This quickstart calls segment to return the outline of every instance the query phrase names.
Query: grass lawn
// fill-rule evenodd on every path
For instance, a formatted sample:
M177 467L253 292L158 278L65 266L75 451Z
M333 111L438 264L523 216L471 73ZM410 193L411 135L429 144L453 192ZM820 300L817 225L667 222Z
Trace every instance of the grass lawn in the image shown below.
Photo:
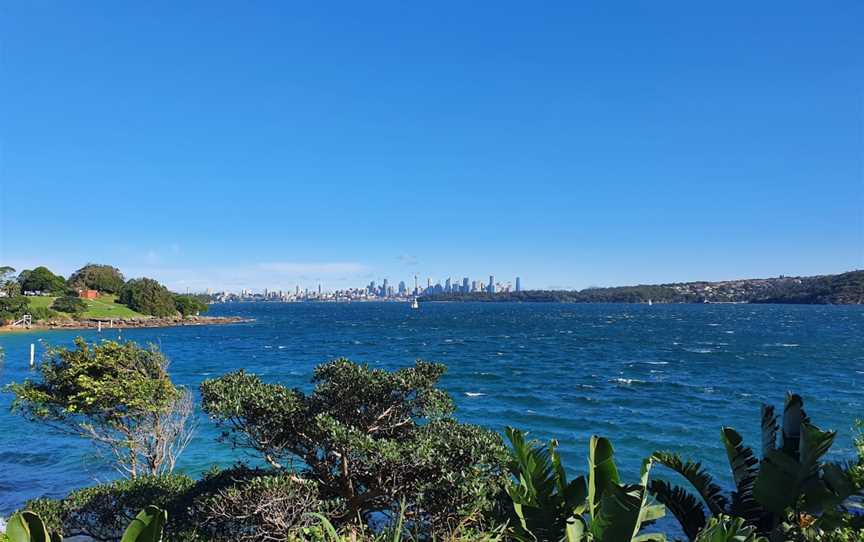
M140 318L145 316L123 305L116 303L116 296L105 294L96 299L83 299L89 308L80 315L84 318L100 318L104 319L117 318ZM50 306L57 297L48 296L34 296L28 298L30 306L35 307L43 307L50 308Z

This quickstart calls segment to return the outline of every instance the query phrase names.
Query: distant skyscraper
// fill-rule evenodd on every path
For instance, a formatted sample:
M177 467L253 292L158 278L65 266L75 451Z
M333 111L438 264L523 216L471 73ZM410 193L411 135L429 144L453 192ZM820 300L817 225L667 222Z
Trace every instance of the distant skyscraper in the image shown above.
M400 281L398 285L398 293L403 296L406 292L406 285L404 281Z
M476 280L473 280L471 283L471 290L472 292L476 292L478 289L478 284Z
M464 277L462 283L462 292L464 293L468 293L469 291L469 279L466 277Z
M320 282L318 284L318 296L320 297L322 293L322 286Z
M515 285L515 290L516 292L520 292L521 290L521 282L520 277L517 276L516 278Z
M488 293L493 294L495 293L494 278L493 274L489 276Z
M445 282L445 292L450 293L452 290L451 281L452 280L448 277Z
M388 294L388 279L384 278L383 281L381 292L382 297L387 296Z
M418 279L418 275L416 273L414 276L414 295L418 295L419 293Z

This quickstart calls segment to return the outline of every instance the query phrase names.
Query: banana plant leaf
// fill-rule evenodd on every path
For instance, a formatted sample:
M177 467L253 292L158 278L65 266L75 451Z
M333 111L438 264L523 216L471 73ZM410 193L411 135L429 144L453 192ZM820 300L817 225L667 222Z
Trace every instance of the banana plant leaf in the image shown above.
M167 521L167 512L155 506L149 505L142 510L133 520L124 532L121 542L160 542L162 539L164 526Z
M11 542L51 542L57 539L49 534L41 518L35 513L28 511L15 513L9 520L6 526L6 535Z

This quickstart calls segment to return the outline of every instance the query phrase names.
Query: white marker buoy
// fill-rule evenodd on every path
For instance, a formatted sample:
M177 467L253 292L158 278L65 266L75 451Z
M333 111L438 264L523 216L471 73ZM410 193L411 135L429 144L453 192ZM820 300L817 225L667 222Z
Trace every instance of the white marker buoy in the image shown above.
M31 343L30 348L30 360L29 364L31 368L34 367L35 363L35 344Z
M98 321L98 332L101 333L102 331L102 320Z

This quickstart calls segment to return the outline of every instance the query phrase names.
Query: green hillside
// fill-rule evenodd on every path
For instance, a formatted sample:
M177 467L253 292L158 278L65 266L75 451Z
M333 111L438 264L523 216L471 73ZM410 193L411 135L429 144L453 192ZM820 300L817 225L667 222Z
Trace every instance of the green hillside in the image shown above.
M83 318L96 318L100 319L123 318L145 318L148 317L116 302L116 295L105 294L96 299L86 299L82 300L87 304L87 309L78 317ZM34 308L41 307L49 308L56 298L51 296L38 296L34 297L28 297L29 305Z

